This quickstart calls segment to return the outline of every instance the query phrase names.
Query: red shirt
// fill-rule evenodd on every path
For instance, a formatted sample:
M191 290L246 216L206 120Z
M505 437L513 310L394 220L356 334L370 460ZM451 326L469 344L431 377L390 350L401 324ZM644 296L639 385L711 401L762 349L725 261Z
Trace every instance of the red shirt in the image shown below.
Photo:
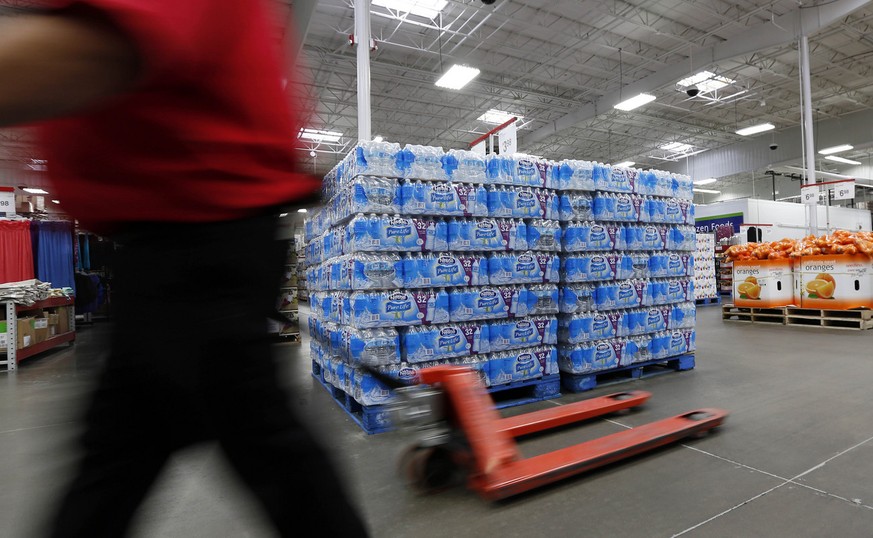
M53 186L65 210L93 229L109 230L125 222L205 222L239 218L262 211L267 207L311 196L320 186L316 179L297 172L294 147L301 124L301 113L291 109L281 81L291 69L280 70L278 43L263 0L60 0L61 6L84 4L101 10L133 40L143 58L144 72L138 84L129 92L72 117L48 122L42 128L43 145Z

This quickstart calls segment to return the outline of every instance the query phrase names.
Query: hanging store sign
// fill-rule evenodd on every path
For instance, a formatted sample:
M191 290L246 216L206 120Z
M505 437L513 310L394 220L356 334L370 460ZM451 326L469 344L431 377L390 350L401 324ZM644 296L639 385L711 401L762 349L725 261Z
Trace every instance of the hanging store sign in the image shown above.
M855 180L846 180L833 186L833 196L834 200L840 200L855 199Z
M806 203L813 204L818 202L819 194L823 192L832 192L834 200L855 199L855 180L852 179L825 182L802 186L801 191L801 202Z
M517 126L515 120L498 133L499 143L499 153L502 155L511 155L517 153L518 150L517 145Z
M486 139L472 146L471 151L478 154L483 155L483 156L487 154L487 139Z
M15 214L16 209L15 198L15 191L14 187L4 187L0 186L0 214Z

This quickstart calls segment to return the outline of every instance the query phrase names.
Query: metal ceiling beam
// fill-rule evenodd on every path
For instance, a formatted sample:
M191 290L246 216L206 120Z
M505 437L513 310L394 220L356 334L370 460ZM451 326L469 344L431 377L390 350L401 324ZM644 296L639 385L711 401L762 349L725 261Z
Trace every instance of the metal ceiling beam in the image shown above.
M318 0L294 0L289 10L288 22L284 41L287 60L291 65L295 65L298 56L309 31L310 25Z
M753 137L749 140L733 144L692 157L685 161L664 167L670 171L688 174L695 178L713 177L718 178L746 172L756 171L766 167L779 165L788 162L799 162L802 155L802 139L799 125L770 136L766 135ZM873 133L870 128L873 123L873 111L866 110L835 119L831 119L819 122L815 129L819 148L845 143L849 143L857 147L873 145ZM769 150L772 140L778 145L778 150Z
M832 3L810 8L800 8L775 18L773 22L757 25L722 42L694 53L692 65L682 62L670 65L648 76L597 99L594 103L586 105L543 127L524 138L523 145L528 146L541 141L554 134L609 111L624 98L646 92L650 92L677 81L691 72L698 72L713 64L757 51L794 42L801 35L810 35L828 26L867 4L871 0L838 0Z

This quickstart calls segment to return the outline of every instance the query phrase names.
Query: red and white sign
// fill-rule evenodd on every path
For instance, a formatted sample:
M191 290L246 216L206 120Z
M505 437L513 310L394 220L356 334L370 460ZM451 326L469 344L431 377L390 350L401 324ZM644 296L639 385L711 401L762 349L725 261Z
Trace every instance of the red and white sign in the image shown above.
M848 179L842 180L805 185L801 187L801 194L802 202L812 204L817 203L819 194L822 192L833 191L833 196L834 200L855 199L855 179Z

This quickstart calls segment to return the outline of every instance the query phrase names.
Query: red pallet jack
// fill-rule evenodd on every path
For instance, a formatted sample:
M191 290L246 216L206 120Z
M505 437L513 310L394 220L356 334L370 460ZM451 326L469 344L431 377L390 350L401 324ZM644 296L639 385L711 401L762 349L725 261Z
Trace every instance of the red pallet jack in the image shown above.
M530 458L521 458L515 438L640 406L651 397L651 393L640 391L622 392L507 418L501 418L475 372L466 368L451 366L437 366L420 371L420 385L397 388L398 402L391 409L394 425L416 430L422 435L417 443L410 447L401 459L401 470L416 488L425 491L439 490L451 484L460 476L465 479L469 487L488 500L500 500L673 443L685 438L702 435L721 425L729 413L723 410L703 408Z

